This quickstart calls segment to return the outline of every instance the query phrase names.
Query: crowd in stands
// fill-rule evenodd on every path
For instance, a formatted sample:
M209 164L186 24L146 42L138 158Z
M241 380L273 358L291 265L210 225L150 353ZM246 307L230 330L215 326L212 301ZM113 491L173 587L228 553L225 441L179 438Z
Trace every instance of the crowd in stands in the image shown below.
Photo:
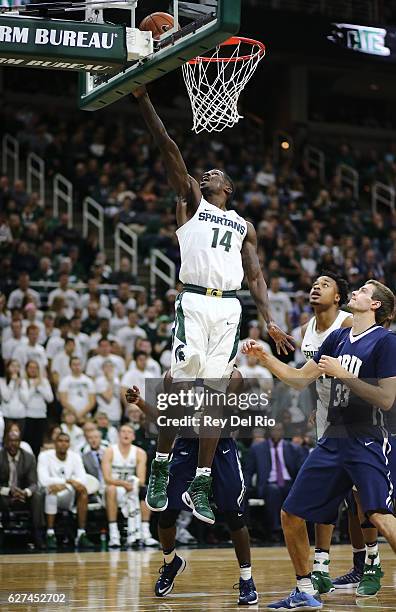
M76 506L78 528L76 545L83 549L92 547L85 530L89 501L87 473L100 483L100 503L106 507L111 537L117 543L114 514L123 502L117 497L104 457L108 448L134 443L144 464L138 476L142 492L156 441L145 437L144 415L125 401L125 390L135 384L144 392L147 378L159 378L169 367L174 303L180 284L151 300L145 290L133 288L140 280L132 275L129 258L122 258L119 271L110 267L94 233L84 240L77 228L70 228L67 213L54 218L49 203L40 201L37 193L28 193L23 181L0 176L0 325L1 335L0 388L0 438L5 437L0 457L0 511L5 515L13 504L29 504L39 547L42 543L38 532L46 525L47 547L55 548L54 517L58 509ZM358 202L333 173L327 184L321 184L318 174L301 159L285 154L276 165L271 154L258 142L256 132L235 130L231 135L209 140L174 131L192 174L199 176L208 166L224 168L235 180L237 190L233 206L256 226L260 261L269 286L269 296L275 321L300 341L299 328L312 314L306 298L313 279L324 268L344 273L353 289L369 276L396 287L396 220L383 212L373 215L363 195ZM78 208L86 194L95 198L114 225L121 220L138 232L141 262L155 245L179 265L174 212L175 195L169 190L159 156L139 122L99 124L94 117L69 116L59 119L33 111L12 111L6 107L0 111L0 124L19 137L25 150L33 150L46 159L48 177L59 171L72 180ZM238 357L238 365L250 385L273 395L277 422L283 427L267 437L263 431L255 431L252 439L239 441L249 495L265 500L268 532L276 533L281 529L274 518L307 452L314 445L314 432L309 422L310 402L293 392L277 392L281 385L253 358ZM368 183L383 174L386 181L394 181L395 162L391 150L382 158L372 154L371 165L347 145L341 145L336 158L360 169ZM155 542L149 530L150 516L145 506L137 501L143 526L138 538L149 546ZM244 320L243 334L265 342L260 320ZM62 478L51 476L52 466L66 461L68 468ZM185 541L191 540L185 516L177 527ZM45 490L44 513L38 511L38 500ZM74 284L80 280L88 284L83 292ZM48 280L57 284L51 292L45 287ZM303 361L298 349L293 360ZM279 452L281 474L274 454ZM103 289L103 282L113 287Z

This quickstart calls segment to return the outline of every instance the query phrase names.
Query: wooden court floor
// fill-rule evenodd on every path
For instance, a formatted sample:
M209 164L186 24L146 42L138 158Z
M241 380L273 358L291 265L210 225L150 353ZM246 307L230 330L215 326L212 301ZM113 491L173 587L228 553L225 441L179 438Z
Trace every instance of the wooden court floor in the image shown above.
M161 553L157 550L118 552L3 555L0 560L0 593L2 598L1 611L30 610L46 612L64 610L76 611L95 610L141 612L197 612L241 610L236 604L238 593L231 588L238 580L239 574L232 549L214 549L184 550L180 547L180 552L187 560L187 569L176 581L174 590L167 598L159 599L154 596L153 588L162 560ZM265 609L267 603L287 595L294 583L290 565L285 548L253 548L253 573L261 601L252 609ZM382 566L385 571L382 590L376 598L356 598L352 592L338 591L323 598L325 612L347 612L363 607L372 612L379 610L396 610L396 557L387 545L381 545ZM8 592L21 593L31 591L38 593L65 593L68 604L6 604L4 598ZM333 548L332 571L333 576L350 569L351 549L347 546L337 546Z

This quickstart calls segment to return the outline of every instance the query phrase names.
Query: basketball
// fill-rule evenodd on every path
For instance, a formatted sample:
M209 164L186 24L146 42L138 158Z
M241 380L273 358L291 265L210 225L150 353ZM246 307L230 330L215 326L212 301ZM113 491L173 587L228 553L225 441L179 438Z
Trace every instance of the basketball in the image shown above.
M167 13L163 12L156 12L149 15L143 19L139 26L139 29L145 31L151 31L153 34L153 38L157 40L165 33L174 26L174 20L173 16Z

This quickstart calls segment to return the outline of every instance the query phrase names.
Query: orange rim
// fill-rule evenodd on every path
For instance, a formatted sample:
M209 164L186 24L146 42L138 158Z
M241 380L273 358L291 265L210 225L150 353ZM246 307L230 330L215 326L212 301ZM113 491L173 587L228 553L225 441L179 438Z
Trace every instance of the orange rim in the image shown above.
M254 39L244 37L234 36L225 41L219 45L220 47L227 46L235 46L241 43L249 44L253 47L258 45L259 49L255 54L251 55L245 55L231 58L225 57L218 57L212 58L203 56L199 56L187 62L192 65L200 63L226 63L228 62L233 63L250 60L252 57L256 57L264 55L266 49L265 44L261 42Z

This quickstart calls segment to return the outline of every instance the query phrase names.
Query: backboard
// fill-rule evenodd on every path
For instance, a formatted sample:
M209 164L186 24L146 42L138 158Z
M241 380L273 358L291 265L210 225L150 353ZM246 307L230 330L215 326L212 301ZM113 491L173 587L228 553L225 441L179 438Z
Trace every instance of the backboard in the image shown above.
M153 52L145 58L129 62L116 74L94 74L80 73L79 78L80 85L79 100L80 108L86 110L97 110L111 104L132 92L136 88L155 80L180 67L194 57L204 54L239 31L241 10L241 0L194 0L190 1L170 0L169 9L175 20L175 27L162 35L159 41L154 41ZM93 23L103 23L106 16L102 7L127 8L110 0L109 3L91 3L86 10L86 21ZM138 0L130 0L128 7L132 15L130 24L132 28L138 27L134 15Z

